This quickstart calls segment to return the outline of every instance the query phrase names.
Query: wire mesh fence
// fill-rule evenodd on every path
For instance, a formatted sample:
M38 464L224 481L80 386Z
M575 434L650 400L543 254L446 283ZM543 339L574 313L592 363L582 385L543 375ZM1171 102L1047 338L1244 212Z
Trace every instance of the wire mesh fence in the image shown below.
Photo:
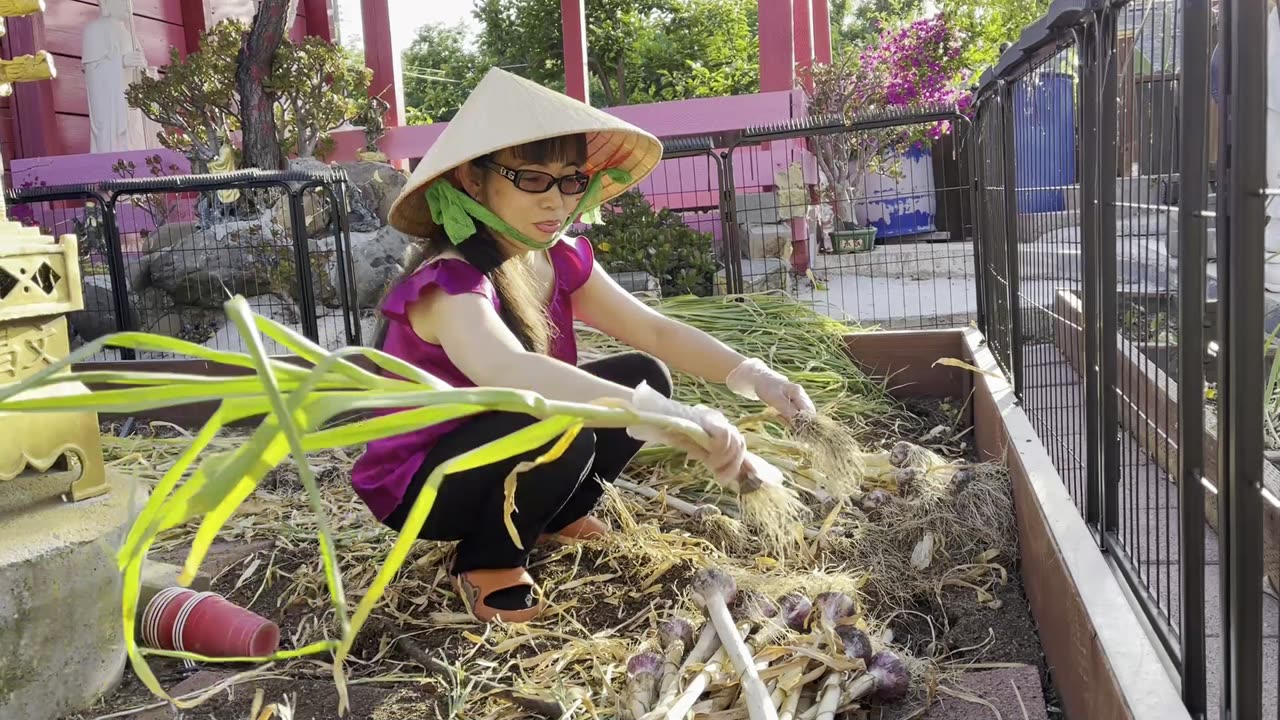
M1280 378L1272 361L1277 312L1280 283L1272 242L1268 199L1280 195L1280 123L1265 106L1269 52L1280 53L1280 13L1273 2L1225 2L1216 29L1209 4L1192 0L1139 0L1115 3L1062 1L1028 29L983 80L977 96L975 184L982 326L1082 515L1145 613L1152 633L1181 675L1184 701L1193 717L1276 717L1280 680L1280 610L1273 587L1280 578L1280 476L1265 455Z
M730 284L728 269L729 242L724 221L726 214L722 206L723 164L709 137L673 139L665 142L662 162L634 190L611 202L607 222L588 231L599 263L626 289L632 292L704 296L726 292Z
M84 308L68 316L74 346L120 331L137 330L173 337L220 350L245 352L244 340L226 318L222 304L233 295L244 295L253 311L288 326L328 349L360 343L363 333L356 308L353 267L342 174L338 173L265 173L250 171L220 176L174 176L73 187L30 187L12 194L8 202L9 217L54 236L76 235L81 252ZM95 355L94 360L136 359L133 352L109 348ZM286 349L267 339L268 353L287 354ZM146 353L148 360L170 357L168 353Z
M1173 434L1179 367L1177 328L1180 291L1177 285L1176 260L1168 249L1177 250L1177 236L1170 231L1176 215L1179 135L1177 130L1179 46L1172 38L1181 18L1174 3L1142 1L1131 3L1118 13L1115 42L1108 57L1115 69L1117 87L1115 120L1099 132L1115 134L1117 153L1112 209L1118 287L1114 301L1114 339L1107 335L1104 353L1113 341L1122 360L1117 363L1118 424L1127 431L1119 440L1107 437L1119 459L1120 482L1114 498L1119 505L1107 520L1107 541L1124 550L1123 571L1150 594L1155 618L1172 646L1178 631L1180 596L1176 566L1180 550L1176 469L1180 462L1180 448Z
M972 226L971 124L953 113L932 114L927 111L880 118L820 119L794 127L747 131L725 150L725 177L732 187L731 209L726 218L732 257L745 292L785 291L833 318L891 329L919 329L963 326L976 320L978 304Z
M1012 206L1005 212L1012 217L1013 236L1007 241L1014 249L1016 289L1010 291L1019 323L1019 334L1012 339L1017 377L1025 411L1042 439L1080 512L1087 512L1088 486L1085 439L1090 433L1084 386L1084 318L1081 308L1087 274L1082 247L1081 183L1077 149L1079 122L1077 47L1073 44L1045 57L1008 85L1004 98L1004 160L1013 167Z

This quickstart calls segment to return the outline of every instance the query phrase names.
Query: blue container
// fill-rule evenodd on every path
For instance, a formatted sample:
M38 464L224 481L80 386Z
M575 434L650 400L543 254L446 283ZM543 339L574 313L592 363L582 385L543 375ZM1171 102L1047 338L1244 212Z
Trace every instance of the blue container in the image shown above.
M936 201L931 149L926 146L910 148L901 158L902 178L897 180L884 175L869 175L864 179L862 196L856 209L859 221L865 226L874 226L877 230L877 237L882 239L931 232L935 232Z
M1076 183L1074 77L1064 72L1043 71L1014 84L1012 95L1013 101L1016 194L1019 213L1036 213L1066 210L1066 188Z

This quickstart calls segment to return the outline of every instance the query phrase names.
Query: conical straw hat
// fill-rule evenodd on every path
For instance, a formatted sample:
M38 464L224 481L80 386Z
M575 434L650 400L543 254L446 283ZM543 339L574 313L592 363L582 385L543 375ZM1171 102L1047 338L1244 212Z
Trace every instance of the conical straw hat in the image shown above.
M590 175L607 168L616 168L630 173L631 181L625 184L606 177L601 185L599 200L600 205L626 191L652 172L662 157L662 145L656 137L633 125L572 98L495 67L488 72L422 159L391 209L388 222L399 230L415 237L428 237L435 227L426 203L425 189L438 178L464 163L505 148L554 137L581 133L586 135L588 154L584 170Z

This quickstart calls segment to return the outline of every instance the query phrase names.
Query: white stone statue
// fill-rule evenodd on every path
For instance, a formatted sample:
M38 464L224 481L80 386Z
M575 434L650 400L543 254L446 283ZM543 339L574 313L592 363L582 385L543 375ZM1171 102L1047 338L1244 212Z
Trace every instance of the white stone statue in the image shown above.
M91 129L90 152L98 153L147 149L151 144L147 135L154 137L152 125L142 113L128 105L125 95L128 86L142 77L148 67L134 28L131 0L100 0L100 16L84 27L82 41L82 65L85 75Z

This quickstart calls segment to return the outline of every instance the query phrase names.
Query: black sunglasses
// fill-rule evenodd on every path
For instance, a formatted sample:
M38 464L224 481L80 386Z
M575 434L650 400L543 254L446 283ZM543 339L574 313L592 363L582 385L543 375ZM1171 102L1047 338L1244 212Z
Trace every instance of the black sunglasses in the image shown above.
M487 159L481 158L477 162L481 165L508 179L520 190L531 193L546 193L554 186L558 185L562 195L580 195L586 191L591 177L580 172L558 178L545 172L529 170L514 170Z

